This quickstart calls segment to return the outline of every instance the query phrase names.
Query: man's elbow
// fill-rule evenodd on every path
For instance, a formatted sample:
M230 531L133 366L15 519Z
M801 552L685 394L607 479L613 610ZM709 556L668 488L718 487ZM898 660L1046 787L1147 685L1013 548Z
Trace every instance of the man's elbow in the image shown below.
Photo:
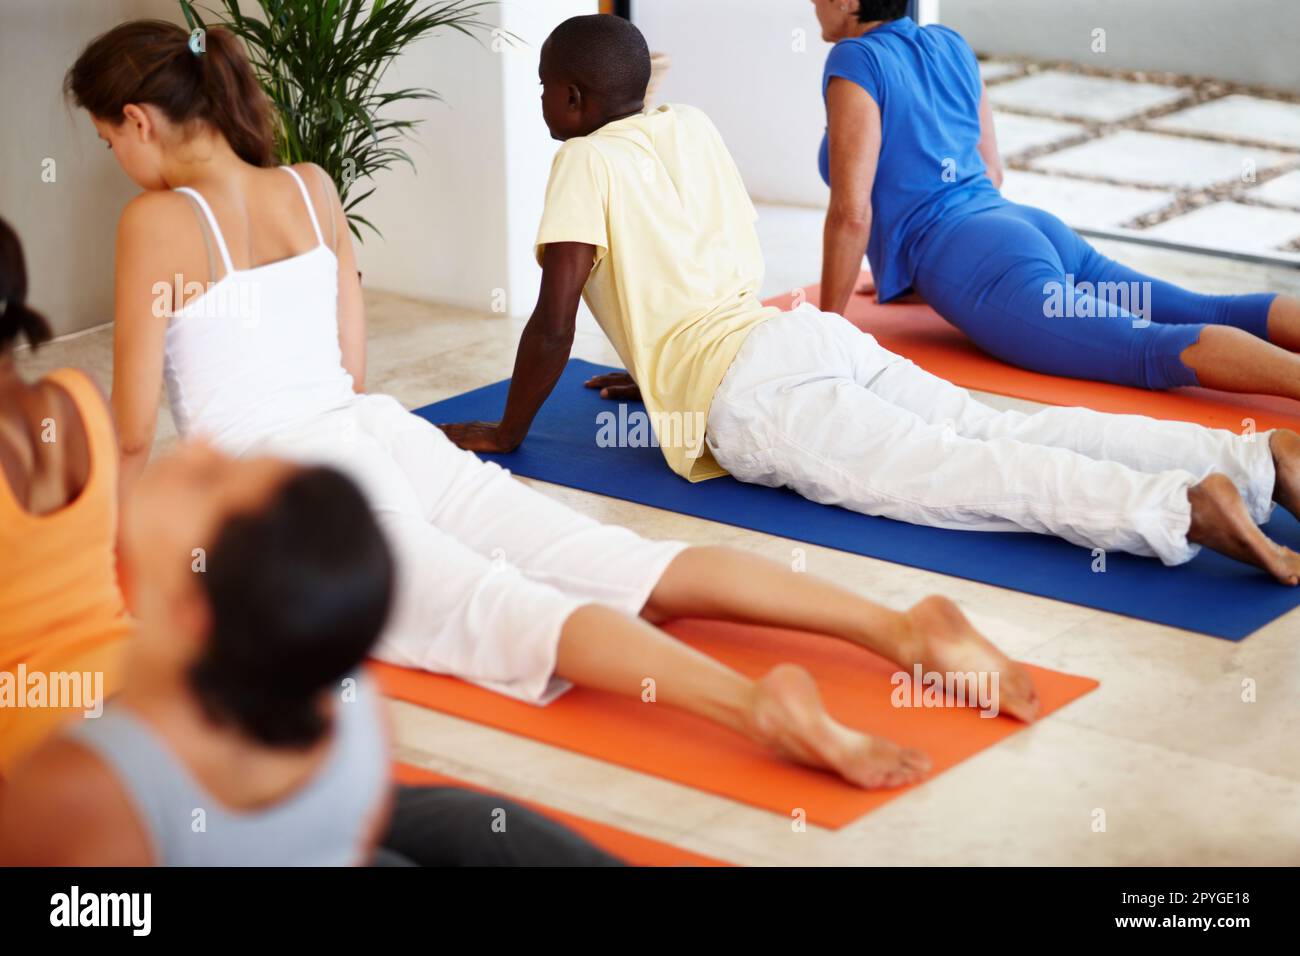
M572 348L576 332L576 323L574 319L553 319L542 314L532 325L530 331L535 344L548 354L563 354L567 357Z

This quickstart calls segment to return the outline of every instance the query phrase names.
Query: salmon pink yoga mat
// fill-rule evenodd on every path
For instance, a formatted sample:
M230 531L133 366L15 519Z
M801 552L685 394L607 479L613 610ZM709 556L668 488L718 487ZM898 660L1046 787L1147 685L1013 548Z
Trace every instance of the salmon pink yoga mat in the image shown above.
M695 866L720 867L729 864L611 826L528 801L514 800L519 803L569 828L601 849L631 865L660 867ZM430 771L397 762L394 766L394 776L397 783L413 786L434 786L455 787L483 792L482 788Z
M542 709L448 677L376 663L372 668L387 695L788 816L801 807L810 822L836 829L879 807L912 788L865 792L830 774L786 762L729 730L670 707L577 687ZM783 661L800 664L814 675L830 713L845 724L925 751L934 762L932 777L1023 729L1025 725L1005 716L985 718L974 708L895 707L891 701L894 665L857 646L821 635L708 621L686 620L668 625L667 630L690 645L748 675L758 677ZM1095 680L1030 666L1045 716L1098 687Z
M845 315L855 326L873 335L885 347L910 359L925 370L967 388L1054 405L1087 407L1102 412L1137 414L1163 419L1185 421L1241 432L1244 419L1253 419L1257 431L1280 427L1300 429L1300 403L1284 398L1259 395L1243 395L1198 388L1186 388L1159 392L1112 384L1051 376L1008 365L980 350L968 337L925 304L878 304L872 295L853 294ZM793 307L795 293L770 299L766 303L786 310ZM802 295L815 306L819 300L819 285L811 285L802 290Z

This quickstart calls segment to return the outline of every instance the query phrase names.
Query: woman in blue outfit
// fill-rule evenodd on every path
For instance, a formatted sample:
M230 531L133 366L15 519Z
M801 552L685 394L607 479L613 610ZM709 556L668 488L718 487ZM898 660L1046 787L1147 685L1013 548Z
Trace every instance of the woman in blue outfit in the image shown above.
M920 27L904 15L906 0L812 0L826 41L835 43L826 63L823 85L829 127L821 148L820 171L832 189L824 236L821 308L843 314L853 293L865 245L881 303L916 293L986 351L1009 363L1050 374L1099 380L1152 389L1197 385L1233 391L1300 397L1300 301L1272 294L1218 296L1197 294L1141 274L1105 257L1051 213L1006 201L999 192L1002 176L991 112L973 51L955 31L939 25Z

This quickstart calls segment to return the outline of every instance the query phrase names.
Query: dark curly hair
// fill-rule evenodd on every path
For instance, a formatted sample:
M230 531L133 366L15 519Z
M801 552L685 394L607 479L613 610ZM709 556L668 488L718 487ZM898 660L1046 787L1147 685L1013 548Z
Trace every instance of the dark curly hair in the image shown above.
M288 480L269 503L256 511L229 518L210 550L202 582L213 620L204 651L189 673L190 682L207 716L218 723L233 726L257 741L272 746L305 747L320 739L330 724L319 708L320 694L359 667L381 633L393 594L395 570L387 544L362 494L348 478L328 467L307 468Z
M606 96L615 105L643 101L651 76L651 59L648 45L641 31L628 20L603 14L594 14L573 17L563 22L550 34L545 46L547 60L586 90Z

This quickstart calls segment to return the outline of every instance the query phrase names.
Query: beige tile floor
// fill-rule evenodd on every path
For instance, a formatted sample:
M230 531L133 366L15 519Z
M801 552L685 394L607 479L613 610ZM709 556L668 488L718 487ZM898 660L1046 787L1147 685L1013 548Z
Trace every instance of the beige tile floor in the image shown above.
M392 704L400 758L521 798L530 799L740 864L1300 864L1300 610L1290 614L1237 644L1014 592L530 481L542 492L601 519L623 523L646 535L734 545L787 562L794 547L805 547L808 569L891 605L905 606L936 590L953 595L985 631L1020 659L1100 679L1100 690L842 829L795 832L784 817L411 705ZM371 386L415 407L508 376L521 323L369 291ZM1300 273L1113 244L1104 250L1136 266L1207 292L1272 288L1300 294ZM59 365L79 365L110 381L110 330L101 329L59 341L22 360L31 375ZM816 211L790 211L778 235L764 234L768 253L816 278ZM616 361L604 339L588 322L579 333L575 355L595 361ZM1241 682L1249 677L1258 685L1258 703L1241 703ZM172 444L174 429L164 413L158 452ZM1105 815L1106 832L1093 832L1099 811Z

